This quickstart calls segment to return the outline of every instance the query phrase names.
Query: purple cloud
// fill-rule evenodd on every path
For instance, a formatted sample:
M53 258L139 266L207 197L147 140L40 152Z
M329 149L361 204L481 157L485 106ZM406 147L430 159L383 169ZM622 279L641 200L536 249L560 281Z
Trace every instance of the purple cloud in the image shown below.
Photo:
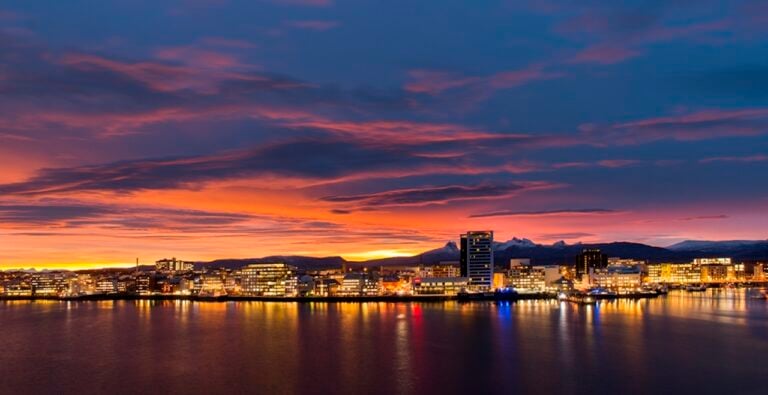
M480 213L469 215L469 218L479 218L505 216L546 216L569 215L613 214L619 212L615 210L596 208L588 208L586 209L558 209L554 210L526 211L504 210L484 213Z

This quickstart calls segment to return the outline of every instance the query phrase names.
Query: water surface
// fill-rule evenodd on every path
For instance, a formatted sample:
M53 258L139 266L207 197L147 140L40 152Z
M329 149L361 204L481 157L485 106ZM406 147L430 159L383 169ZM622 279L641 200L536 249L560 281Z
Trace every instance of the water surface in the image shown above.
M108 301L98 302L0 301L0 393L108 393L421 394L546 393L740 393L763 394L768 392L768 302L748 298L744 290L709 292L701 294L678 292L653 300L602 302L593 308L555 301L444 303L327 303L139 301Z

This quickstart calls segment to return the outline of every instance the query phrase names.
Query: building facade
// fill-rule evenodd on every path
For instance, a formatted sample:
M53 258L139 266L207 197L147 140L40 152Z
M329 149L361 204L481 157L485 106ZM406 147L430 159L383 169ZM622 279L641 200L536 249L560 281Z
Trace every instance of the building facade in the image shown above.
M509 269L508 274L508 285L517 291L522 293L535 292L541 292L545 291L547 285L546 280L546 272L543 267L539 267L527 265L518 265Z
M242 269L241 274L241 290L242 294L249 296L284 297L293 297L297 295L297 289L298 283L296 275L296 267L282 263L264 263L262 264L251 264Z
M457 261L457 263L440 262L442 263L433 266L429 277L445 278L456 277L461 277L461 271L460 266Z
M493 231L471 231L461 235L460 259L461 277L468 277L468 289L476 291L490 291L492 288L494 259L493 254Z
M608 265L608 259L607 255L602 253L599 249L584 249L581 254L576 255L575 272L577 281L584 275L589 273L591 268L594 270L599 269L605 269Z
M468 286L468 279L463 277L445 277L441 278L435 277L429 278L415 278L413 281L413 292L417 295L455 295L457 294Z
M621 293L624 292L633 292L642 286L642 273L639 266L609 266L608 268L595 270L590 275L590 282L592 286L608 289Z
M648 281L652 283L679 284L691 284L701 282L701 266L691 263L664 263L660 264L654 264L648 265Z
M156 261L155 266L156 271L189 271L193 270L193 263L185 261L179 260L174 257L170 259L163 259Z

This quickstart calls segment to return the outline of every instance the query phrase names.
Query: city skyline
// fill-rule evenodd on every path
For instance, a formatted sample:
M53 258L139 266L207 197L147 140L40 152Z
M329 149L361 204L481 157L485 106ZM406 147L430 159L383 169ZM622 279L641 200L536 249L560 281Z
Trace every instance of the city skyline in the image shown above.
M497 242L524 236L539 243L631 241L663 247L684 240L765 240L768 220L768 105L763 42L767 37L765 4L757 1L635 2L624 4L549 2L527 4L499 1L467 6L458 2L403 4L322 0L178 0L159 5L148 2L3 2L0 9L0 268L80 268L129 265L179 253L196 261L275 255L339 256L352 260L414 255L456 240L466 229L493 229Z

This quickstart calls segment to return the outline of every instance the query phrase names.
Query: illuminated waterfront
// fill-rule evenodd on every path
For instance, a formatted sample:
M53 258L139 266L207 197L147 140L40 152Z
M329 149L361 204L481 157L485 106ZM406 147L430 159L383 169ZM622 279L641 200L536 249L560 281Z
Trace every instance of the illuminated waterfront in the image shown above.
M172 393L426 393L621 393L760 393L764 389L765 357L768 353L768 302L750 298L748 291L723 289L697 293L677 291L656 299L603 301L592 307L557 301L410 303L329 303L142 301L67 302L59 301L0 301L0 321L3 325L0 388L1 393L30 393L35 388L50 388L62 393L156 392L159 386Z

